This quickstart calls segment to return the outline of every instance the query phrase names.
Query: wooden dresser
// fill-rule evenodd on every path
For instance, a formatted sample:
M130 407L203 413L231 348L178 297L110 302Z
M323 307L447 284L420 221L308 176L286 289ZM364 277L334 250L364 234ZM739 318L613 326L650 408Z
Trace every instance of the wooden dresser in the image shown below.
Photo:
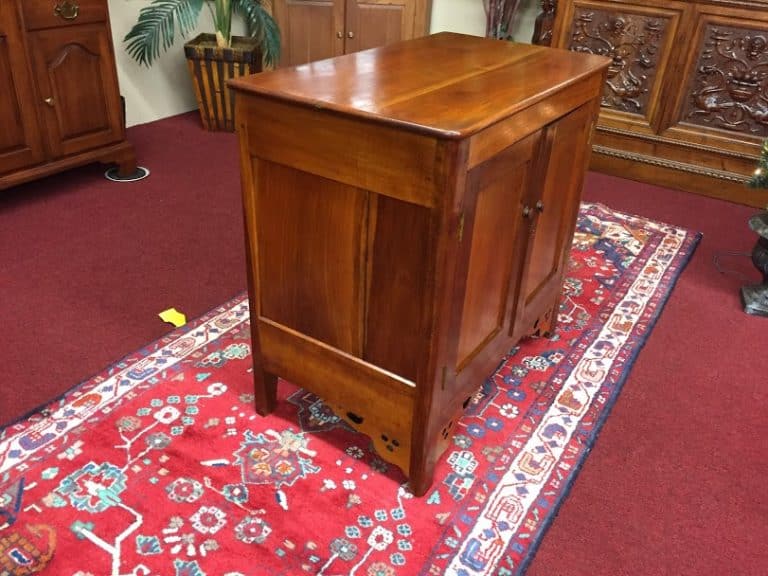
M601 114L594 142L592 168L617 175L761 207L768 203L768 190L752 190L743 185L747 177L754 171L762 142L768 135L768 0L550 0L544 2L537 35L546 44L552 13L555 17L551 36L553 45L577 51L609 56L613 59L604 88Z
M0 0L0 190L72 167L98 161L118 164L121 177L137 170L133 147L126 141L123 115L116 72L108 13L107 0Z
M273 410L277 375L317 394L360 431L370 435L380 455L410 475L412 490L420 496L429 487L435 462L449 443L453 426L472 395L521 336L553 331L589 150L607 58L449 33L443 33L310 64L279 70L229 82L235 88L248 249L256 406L261 415Z

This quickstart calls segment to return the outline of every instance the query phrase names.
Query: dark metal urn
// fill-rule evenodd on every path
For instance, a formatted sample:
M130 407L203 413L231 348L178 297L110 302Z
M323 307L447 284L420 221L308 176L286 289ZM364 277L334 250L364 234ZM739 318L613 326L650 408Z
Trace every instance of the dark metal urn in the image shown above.
M757 233L759 237L752 251L752 261L754 265L763 276L762 283L742 287L741 294L745 312L756 315L768 316L768 212L753 215L749 221L750 228Z

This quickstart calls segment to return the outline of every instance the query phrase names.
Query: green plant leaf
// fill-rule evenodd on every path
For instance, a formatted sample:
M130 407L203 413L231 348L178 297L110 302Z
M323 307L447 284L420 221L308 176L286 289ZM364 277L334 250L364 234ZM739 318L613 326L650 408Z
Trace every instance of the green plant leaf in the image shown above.
M752 188L768 188L768 138L763 143L761 149L761 154L757 164L756 168L751 177L747 182L748 186Z
M248 35L257 39L262 51L264 64L268 66L275 66L279 60L281 44L279 28L271 15L264 7L261 0L231 0L235 13L242 14L246 23Z
M161 52L167 51L175 42L176 23L182 36L186 36L195 29L205 0L154 0L151 4L140 10L138 21L125 37L126 49L129 55L139 63L148 67L159 57Z

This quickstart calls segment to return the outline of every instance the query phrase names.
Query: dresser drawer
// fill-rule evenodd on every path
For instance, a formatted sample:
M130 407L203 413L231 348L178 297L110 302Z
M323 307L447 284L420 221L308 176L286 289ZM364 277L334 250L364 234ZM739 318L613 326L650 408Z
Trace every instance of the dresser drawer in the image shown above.
M24 16L25 28L30 30L106 21L108 17L107 0L26 0L21 3Z

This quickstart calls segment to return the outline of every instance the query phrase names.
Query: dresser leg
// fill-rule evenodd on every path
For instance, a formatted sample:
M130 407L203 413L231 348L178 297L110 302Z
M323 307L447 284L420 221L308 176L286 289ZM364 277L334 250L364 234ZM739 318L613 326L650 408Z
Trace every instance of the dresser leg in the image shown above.
M118 165L118 172L119 176L124 177L129 177L136 174L137 170L137 163L134 155L130 154L125 157L120 159Z
M254 384L255 406L256 412L260 415L265 416L271 413L274 409L276 405L277 381L277 376L254 367Z

